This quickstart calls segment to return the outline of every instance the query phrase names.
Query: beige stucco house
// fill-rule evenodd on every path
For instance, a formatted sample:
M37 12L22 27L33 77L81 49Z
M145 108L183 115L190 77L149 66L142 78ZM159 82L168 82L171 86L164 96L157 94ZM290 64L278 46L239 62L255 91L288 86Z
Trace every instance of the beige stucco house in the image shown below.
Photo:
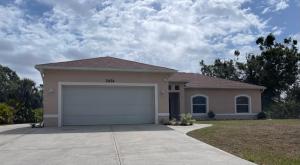
M261 93L265 87L205 76L194 73L182 73L172 69L156 66L110 57L100 57L96 58L63 62L35 65L42 75L44 86L44 122L46 126L85 125L110 124L133 124L158 123L163 120L171 118L178 118L179 114L184 113L191 113L194 118L207 117L208 111L212 111L216 114L216 118L232 118L243 119L254 118L261 110Z

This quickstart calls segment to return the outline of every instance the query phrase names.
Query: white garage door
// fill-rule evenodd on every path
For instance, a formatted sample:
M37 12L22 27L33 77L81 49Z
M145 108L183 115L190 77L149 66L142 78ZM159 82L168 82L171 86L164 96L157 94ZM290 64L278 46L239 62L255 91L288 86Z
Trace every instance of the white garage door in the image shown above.
M154 87L131 87L109 86L62 86L62 121L63 125L87 125L110 124L135 124L154 123L155 115L155 102Z

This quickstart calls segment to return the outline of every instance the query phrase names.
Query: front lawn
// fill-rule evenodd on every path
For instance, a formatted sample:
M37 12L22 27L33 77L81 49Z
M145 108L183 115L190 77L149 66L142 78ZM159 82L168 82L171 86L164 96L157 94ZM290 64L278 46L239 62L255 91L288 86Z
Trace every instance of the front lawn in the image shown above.
M296 120L237 120L215 121L200 121L197 123L210 124L214 126L189 132L188 135L209 144L240 157L258 164L269 165L300 165L300 120L294 119Z

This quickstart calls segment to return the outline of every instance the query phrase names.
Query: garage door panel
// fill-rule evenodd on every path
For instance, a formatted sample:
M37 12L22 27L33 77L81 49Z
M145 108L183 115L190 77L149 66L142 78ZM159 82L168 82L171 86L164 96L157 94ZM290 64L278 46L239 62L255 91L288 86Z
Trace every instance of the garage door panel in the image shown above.
M70 97L66 98L70 101L75 101L74 103L79 100L81 100L85 103L93 104L96 101L101 101L102 104L135 104L140 102L152 104L154 100L153 92L152 88L149 87L148 89L144 87L126 87L112 88L106 87L109 89L106 89L102 87L83 87L85 88L79 87L64 87L64 91L66 92L70 92L72 93L72 97ZM124 96L128 97L126 98L131 98L130 100L124 99ZM83 97L86 93L89 97ZM130 88L125 90L121 88Z
M65 108L65 109L69 109L73 112L71 113L67 112L63 113L66 115L64 116L71 115L112 115L128 115L145 114L149 114L153 115L153 111L152 113L154 107L150 105L147 105L150 107L146 107L142 109L140 107L136 106L127 106L125 109L124 106L118 106L114 105L114 106L106 108L105 109L101 107L97 107L86 109L86 105L81 108L80 106L75 107L77 108L72 108L72 106L68 107L67 105ZM100 109L102 110L99 110Z
M154 104L155 100L154 95L154 87L137 87L95 86L63 86L62 96L63 110L63 125L83 125L106 124L129 124L152 123L154 122L155 108Z
M135 116L97 116L91 115L93 116L87 116L76 117L67 116L69 117L65 118L64 125L90 125L109 124L134 124L149 123L153 123L153 119L150 119L145 117ZM101 123L98 122L101 121ZM77 122L74 122L75 121Z

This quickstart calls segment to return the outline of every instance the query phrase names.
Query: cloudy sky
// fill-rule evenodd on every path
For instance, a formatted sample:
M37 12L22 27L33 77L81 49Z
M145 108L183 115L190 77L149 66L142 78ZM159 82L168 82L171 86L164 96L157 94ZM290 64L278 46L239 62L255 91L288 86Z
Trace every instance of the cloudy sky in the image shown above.
M0 0L0 64L12 68L22 77L28 77L42 84L39 73L34 68L35 64L102 56L111 56L174 68L181 71L196 72L200 70L199 63L202 59L210 63L216 58L227 59L232 58L234 49L239 49L242 57L246 53L258 51L254 40L259 36L273 32L280 40L288 36L292 36L300 40L300 0L179 0L146 0L142 1L134 0L70 0L66 1L58 0Z

